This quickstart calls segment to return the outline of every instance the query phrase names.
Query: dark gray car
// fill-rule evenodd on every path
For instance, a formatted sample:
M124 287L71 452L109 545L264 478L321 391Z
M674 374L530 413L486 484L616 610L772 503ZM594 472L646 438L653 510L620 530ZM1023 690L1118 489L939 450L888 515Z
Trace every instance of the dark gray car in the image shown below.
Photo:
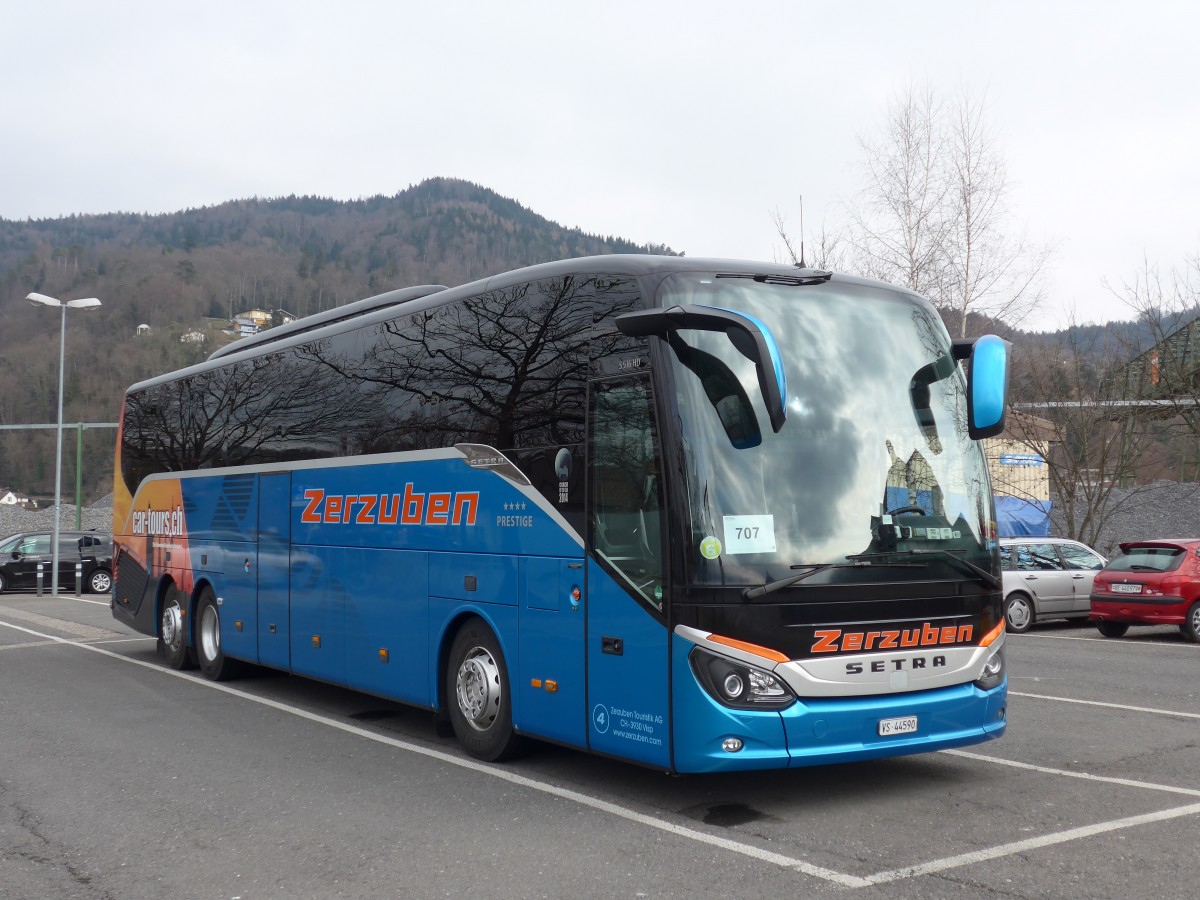
M97 532L59 531L59 587L76 591L75 581L77 564L81 567L83 590L94 593L108 593L112 587L112 534ZM52 584L53 532L22 532L0 539L0 592L11 590L29 590L37 588L37 572L40 564L43 571L43 588L48 591Z
M1007 631L1020 633L1026 631L1037 621L1055 618L1088 618L1090 614L1090 594L1094 576L1108 561L1087 545L1068 539L1043 537L1001 538L1000 545Z

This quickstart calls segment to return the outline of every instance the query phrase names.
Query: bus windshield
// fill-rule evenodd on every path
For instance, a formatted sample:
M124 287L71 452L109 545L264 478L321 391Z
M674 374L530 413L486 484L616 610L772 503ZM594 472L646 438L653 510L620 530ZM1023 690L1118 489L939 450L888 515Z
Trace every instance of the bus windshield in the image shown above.
M778 346L783 368L785 420L776 432L765 408L755 365L724 332L681 329L668 336L681 441L680 467L685 471L691 539L689 577L694 585L761 585L818 569L803 584L855 581L969 579L974 568L995 572L995 546L988 517L990 490L982 449L967 434L965 381L944 327L928 303L898 290L863 283L785 284L739 276L688 272L674 274L663 283L657 304L704 306L744 313L762 324Z

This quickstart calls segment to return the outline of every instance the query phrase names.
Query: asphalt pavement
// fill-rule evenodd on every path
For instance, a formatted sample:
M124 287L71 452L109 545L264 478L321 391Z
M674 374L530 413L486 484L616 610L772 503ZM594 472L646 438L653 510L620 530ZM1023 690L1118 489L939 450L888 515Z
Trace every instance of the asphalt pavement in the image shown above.
M103 598L3 594L0 608L0 897L102 898L549 897L695 897L848 895L855 897L1192 897L1200 871L1200 678L1200 646L1185 643L1174 628L1135 629L1123 640L1103 639L1089 625L1047 625L1008 638L1010 685L1009 731L1002 739L971 748L870 763L749 774L674 778L615 761L547 745L510 764L480 764L437 733L431 713L264 669L220 686L162 666L150 640L114 622Z

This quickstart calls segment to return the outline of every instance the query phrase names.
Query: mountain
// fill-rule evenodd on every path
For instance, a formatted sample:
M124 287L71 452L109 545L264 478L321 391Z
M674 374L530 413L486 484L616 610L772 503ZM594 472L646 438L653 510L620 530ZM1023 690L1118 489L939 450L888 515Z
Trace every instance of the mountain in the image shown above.
M482 186L438 177L393 194L345 202L309 196L241 200L161 215L115 213L23 221L0 220L0 409L0 424L50 423L56 419L59 316L52 310L22 302L31 290L65 299L92 296L102 299L102 308L67 313L64 422L115 423L124 389L142 378L198 362L231 337L222 332L234 314L257 308L303 316L399 287L430 283L454 285L521 266L568 257L620 253L674 254L670 248L589 234L555 223ZM0 482L34 496L53 490L53 432L0 431ZM112 429L85 429L82 440L84 499L105 495L111 480ZM972 315L968 333L996 332L1036 353L1073 335L1029 335ZM1106 344L1105 355L1131 355L1132 348L1150 346L1144 334ZM64 485L74 485L75 434L64 451ZM181 342L182 335L203 333L204 342Z
M593 235L555 223L490 190L464 181L438 178L412 186L396 194L346 202L311 196L242 200L162 215L116 213L24 221L0 220L0 379L7 388L0 397L0 424L49 423L56 421L59 315L22 302L31 290L66 299L92 295L103 300L100 310L68 312L64 422L115 422L125 386L144 378L202 360L221 342L232 339L220 332L234 314L256 308L306 315L399 287L429 283L456 285L493 273L565 257L619 253L674 254L670 248ZM0 480L33 495L53 490L53 432L0 432ZM84 432L86 496L103 495L111 478L112 430L90 429ZM73 446L64 451L64 485L73 483ZM206 335L204 343L182 343L181 335L198 331Z

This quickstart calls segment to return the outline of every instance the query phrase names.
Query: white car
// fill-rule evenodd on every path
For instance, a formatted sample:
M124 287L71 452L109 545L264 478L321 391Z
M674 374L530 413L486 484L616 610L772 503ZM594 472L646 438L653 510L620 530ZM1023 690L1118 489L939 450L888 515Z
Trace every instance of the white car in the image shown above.
M1024 633L1037 621L1058 618L1088 618L1090 614L1090 595L1095 575L1108 561L1087 545L1068 539L1044 537L1015 537L1000 539L1006 625L1009 632Z

